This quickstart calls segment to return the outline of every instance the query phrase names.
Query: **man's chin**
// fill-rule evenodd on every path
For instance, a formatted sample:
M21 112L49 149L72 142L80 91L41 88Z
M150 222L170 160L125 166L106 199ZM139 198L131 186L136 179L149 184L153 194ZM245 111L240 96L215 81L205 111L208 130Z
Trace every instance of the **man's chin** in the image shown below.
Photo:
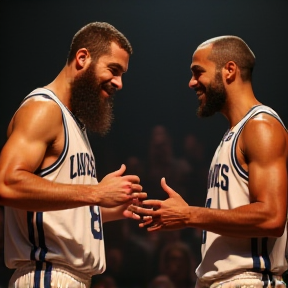
M204 118L212 116L217 112L213 111L212 111L205 109L198 108L196 113L199 118Z
M101 91L100 89L99 96L103 98L108 98L110 96L106 91L102 89Z

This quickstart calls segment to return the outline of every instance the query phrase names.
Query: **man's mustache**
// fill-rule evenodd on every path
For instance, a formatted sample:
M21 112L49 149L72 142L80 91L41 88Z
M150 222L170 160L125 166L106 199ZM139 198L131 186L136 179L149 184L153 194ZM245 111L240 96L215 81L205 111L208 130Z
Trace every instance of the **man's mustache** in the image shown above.
M106 91L109 96L111 96L115 94L117 90L116 86L115 88L111 83L102 83L101 86L102 89Z

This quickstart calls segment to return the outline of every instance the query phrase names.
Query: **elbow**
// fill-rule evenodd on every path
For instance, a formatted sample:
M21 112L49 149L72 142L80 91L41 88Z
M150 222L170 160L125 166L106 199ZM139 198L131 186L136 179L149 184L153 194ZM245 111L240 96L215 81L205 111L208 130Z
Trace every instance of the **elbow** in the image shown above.
M7 191L8 190L6 185L4 184L2 180L0 180L0 204L1 206L5 206L8 199L7 200L8 196Z
M271 237L273 237L278 238L282 236L285 230L285 229L279 227L278 229L278 227L274 229L271 231Z
M13 201L13 196L15 196L13 192L13 191L15 184L19 182L20 181L15 178L15 174L6 173L0 175L0 205L3 206L9 206L10 201L11 203L11 198Z
M283 225L281 226L275 227L274 232L274 237L278 237L277 238L282 236L285 230L285 225Z
M273 237L278 238L282 236L285 230L286 224L286 216L284 219L272 221L269 224L266 231L268 232L267 235L269 237Z

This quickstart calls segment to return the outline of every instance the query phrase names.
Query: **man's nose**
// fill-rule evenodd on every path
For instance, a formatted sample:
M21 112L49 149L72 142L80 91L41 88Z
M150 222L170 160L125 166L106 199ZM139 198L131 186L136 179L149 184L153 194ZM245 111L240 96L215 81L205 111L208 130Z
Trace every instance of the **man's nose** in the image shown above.
M113 77L113 78L111 82L113 85L113 86L117 88L117 90L121 90L123 86L122 79L122 77L120 76L117 76Z
M197 84L197 80L193 77L192 77L188 84L189 88L194 88Z

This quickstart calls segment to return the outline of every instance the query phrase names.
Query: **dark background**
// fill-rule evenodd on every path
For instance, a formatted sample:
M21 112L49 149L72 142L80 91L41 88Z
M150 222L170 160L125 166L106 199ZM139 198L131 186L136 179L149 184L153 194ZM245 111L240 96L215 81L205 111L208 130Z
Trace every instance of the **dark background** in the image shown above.
M239 1L211 0L196 1L192 0L125 0L77 1L73 0L27 1L0 1L1 60L0 93L1 97L0 128L0 149L5 142L7 125L22 99L33 89L50 83L57 75L65 64L71 40L76 31L89 22L98 21L108 22L125 34L132 44L134 52L130 59L129 69L123 78L124 87L115 97L115 119L111 132L103 138L96 135L90 135L91 144L95 154L99 179L110 171L118 169L121 163L125 163L128 157L134 155L144 158L147 153L150 132L155 125L162 124L168 129L172 136L175 154L180 155L184 136L189 133L197 135L205 147L206 159L210 160L228 124L225 118L218 114L208 119L198 119L195 113L198 105L195 93L187 86L191 76L190 67L192 53L200 43L212 37L229 34L239 36L246 41L256 56L256 65L253 78L254 92L259 101L275 109L287 125L288 121L288 104L286 88L288 60L287 56L288 46L288 0L243 0Z
M105 21L112 24L127 36L135 50L130 60L128 73L123 77L124 87L115 97L115 119L111 133L104 138L93 136L91 140L98 162L98 170L101 169L102 153L100 151L108 145L112 145L116 155L121 155L118 162L123 162L131 153L144 155L147 144L147 138L153 126L157 124L164 124L173 136L176 153L179 149L179 142L187 132L193 132L203 139L207 149L208 156L212 155L217 144L227 126L226 120L220 114L208 119L198 119L195 114L198 103L194 92L187 87L191 75L190 70L191 56L197 45L211 37L227 34L238 35L246 41L256 56L257 62L253 78L255 93L259 100L275 109L287 124L287 101L286 90L288 59L288 1L246 0L237 1L215 0L206 1L182 0L163 0L147 1L133 0L77 1L71 0L47 1L1 1L1 26L1 78L0 93L2 102L0 117L0 145L4 145L7 124L23 97L36 87L42 86L51 82L64 66L71 39L78 29L89 22L96 21Z

